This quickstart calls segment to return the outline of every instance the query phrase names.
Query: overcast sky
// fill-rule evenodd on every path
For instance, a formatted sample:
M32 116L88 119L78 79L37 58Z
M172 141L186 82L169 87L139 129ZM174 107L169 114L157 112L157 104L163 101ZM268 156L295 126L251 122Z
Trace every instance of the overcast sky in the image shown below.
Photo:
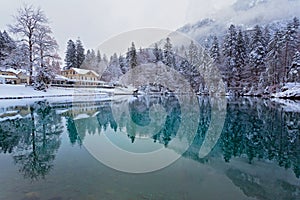
M99 44L108 39L123 32L145 27L154 27L175 30L180 27L189 22L193 22L200 19L208 16L220 9L221 9L231 4L236 0L147 0L1 0L0 11L0 30L7 29L7 25L13 22L12 16L16 13L17 9L22 6L24 2L26 2L42 9L50 20L52 29L57 40L60 46L60 54L64 52L68 39L72 39L76 40L78 36L83 41L85 48L96 48Z

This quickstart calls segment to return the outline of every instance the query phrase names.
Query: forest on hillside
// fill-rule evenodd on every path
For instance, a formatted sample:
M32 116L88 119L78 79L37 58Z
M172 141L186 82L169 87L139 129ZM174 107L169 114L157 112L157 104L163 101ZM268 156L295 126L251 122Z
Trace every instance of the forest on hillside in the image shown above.
M220 71L228 93L232 94L256 96L263 95L267 95L279 91L282 86L288 82L300 82L300 48L299 19L295 17L285 24L278 27L261 26L257 25L250 29L244 30L240 27L232 24L226 32L226 34L220 37L214 36L209 45L205 45L205 53L193 41L187 46L179 46L173 45L171 39L167 38L164 42L154 44L153 48L137 49L133 41L125 55L119 55L115 52L108 60L105 54L102 59L99 51L88 50L85 56L82 67L95 70L102 74L102 80L113 82L117 81L119 77L135 66L147 63L156 63L160 62L176 70L186 77L195 91L201 93L207 89L203 80L197 69L201 65L203 54L208 53ZM101 71L105 67L106 71ZM178 55L185 55L183 57Z

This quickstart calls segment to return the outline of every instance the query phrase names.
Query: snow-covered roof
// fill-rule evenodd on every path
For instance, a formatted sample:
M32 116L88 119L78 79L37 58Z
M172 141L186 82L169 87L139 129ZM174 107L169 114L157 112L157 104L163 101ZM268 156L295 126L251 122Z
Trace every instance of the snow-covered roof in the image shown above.
M96 71L83 69L75 68L70 68L72 69L79 74L86 74L90 72L97 76L98 76L100 75L95 72Z
M67 77L60 75L55 75L55 80L69 80Z
M0 78L4 78L17 79L17 77L16 76L6 75L0 75Z
M22 73L20 72L26 73L26 70L24 70L20 69L16 70L12 68L7 68L9 69L3 69L0 71L11 72L17 75L17 74Z

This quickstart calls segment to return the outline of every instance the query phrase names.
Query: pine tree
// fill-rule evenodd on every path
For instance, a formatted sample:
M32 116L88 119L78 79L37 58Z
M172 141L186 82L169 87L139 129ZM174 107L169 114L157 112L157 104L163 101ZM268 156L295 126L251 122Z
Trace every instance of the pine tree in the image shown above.
M119 63L122 74L123 73L124 75L127 71L126 59L123 57L125 56L119 55Z
M54 76L55 76L53 71L50 67L50 65L45 63L44 65L43 63L43 67L39 67L37 70L37 75L35 76L34 85L34 89L38 90L47 91L45 90L49 87L48 86L54 78Z
M269 43L271 39L271 34L268 26L267 25L264 29L264 34L263 32L264 38L264 46L266 47Z
M131 45L132 46L128 49L127 56L127 60L128 64L131 69L137 66L138 65L137 60L137 55L135 45L133 41Z
M171 41L169 37L167 37L166 40L166 42L164 46L163 53L163 63L168 66L171 67L175 67L175 60L172 47Z
M223 48L222 50L223 52L226 69L225 78L227 81L227 86L230 87L234 86L233 79L233 72L236 66L236 59L235 54L236 56L236 50L237 36L236 29L234 25L231 25L229 28L224 40Z
M276 31L276 32L272 38L271 39L267 47L267 68L266 70L268 78L268 84L270 85L274 85L279 83L280 81L281 73L283 76L283 68L281 67L283 62L282 61L282 42L283 44L282 38L282 34L280 31Z
M244 37L241 30L240 29L237 36L236 51L235 59L236 61L236 65L234 73L234 77L236 84L237 88L239 86L241 86L241 81L242 71L245 71L246 67L245 68L246 62L246 49L245 44Z
M76 67L76 47L74 42L70 39L67 44L67 49L65 57L65 65L66 63L65 69L70 69L72 67Z
M215 63L220 64L221 62L221 58L219 45L218 38L215 36L214 35L212 45L210 49L210 55L212 59L213 59Z
M9 59L13 59L12 56L17 47L17 45L15 41L10 37L6 31L3 31L3 34L0 30L0 67L1 65L3 66L7 65L9 63Z
M97 57L97 61L99 64L102 60L101 55L99 50L97 50L97 54L96 59Z
M284 82L287 78L287 70L288 66L290 66L292 59L292 57L297 48L299 44L298 37L298 29L300 24L299 23L299 19L295 17L292 22L288 23L283 37L284 45L284 64L285 68L284 73Z
M188 49L188 60L190 64L190 65L194 66L198 64L199 60L198 59L198 48L194 43L192 40L191 42Z
M265 43L263 35L260 26L256 25L254 28L254 32L252 36L251 50L250 55L250 64L252 68L253 76L253 83L257 83L259 79L260 75L261 72L264 71L264 63L266 54L266 50L264 44Z
M188 60L188 68L186 69L185 70L189 78L191 85L194 78L197 74L197 69L199 66L199 50L197 46L195 45L193 41L192 40L188 48L187 58Z
M2 37L2 33L0 30L0 65L1 63L5 58L5 54L4 50L5 46L3 45L5 45L3 35Z
M108 65L108 60L106 54L104 54L103 57L102 61L107 65Z
M153 53L155 57L155 62L157 62L162 61L163 57L162 52L163 51L159 48L157 43L156 42L153 50Z
M83 46L82 43L79 38L76 41L76 55L75 53L76 59L76 63L75 67L78 68L80 68L85 58L85 54L84 51L85 51Z
M296 51L293 57L291 65L289 68L288 73L288 81L293 82L300 82L300 52L298 51Z

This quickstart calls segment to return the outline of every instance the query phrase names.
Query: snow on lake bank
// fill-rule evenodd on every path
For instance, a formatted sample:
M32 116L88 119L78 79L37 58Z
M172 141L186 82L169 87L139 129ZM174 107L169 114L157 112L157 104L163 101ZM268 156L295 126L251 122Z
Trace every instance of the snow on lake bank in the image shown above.
M281 89L281 92L276 93L271 95L271 97L280 98L285 98L296 99L300 99L300 83L286 83L285 86L284 85Z
M110 95L129 95L133 94L134 89L132 88L116 88L112 89L100 88L66 88L50 87L46 92L34 90L33 87L22 85L4 85L0 84L0 99L13 99L30 98L34 98L57 97L64 97L71 96L69 97L80 96L93 96L104 97Z

